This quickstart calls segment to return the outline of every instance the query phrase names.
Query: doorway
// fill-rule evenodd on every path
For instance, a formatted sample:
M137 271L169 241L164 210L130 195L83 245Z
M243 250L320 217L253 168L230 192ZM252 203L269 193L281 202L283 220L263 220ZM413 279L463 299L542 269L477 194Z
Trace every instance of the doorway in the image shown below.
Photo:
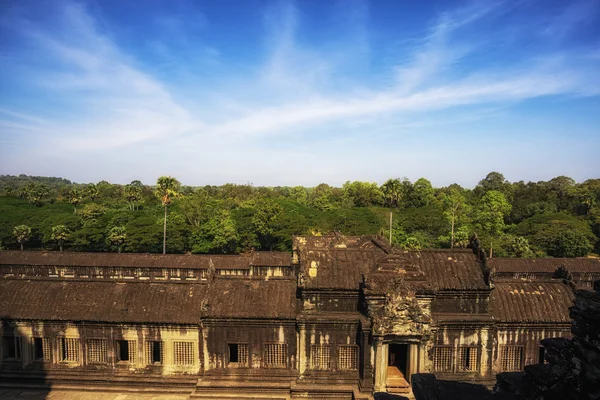
M408 371L409 351L409 344L400 344L390 343L388 346L388 360L386 384L387 390L390 393L405 394L410 392L410 385L408 381L410 371Z
M408 357L408 344L389 344L389 353L388 366L394 366L398 368L406 378L407 375Z

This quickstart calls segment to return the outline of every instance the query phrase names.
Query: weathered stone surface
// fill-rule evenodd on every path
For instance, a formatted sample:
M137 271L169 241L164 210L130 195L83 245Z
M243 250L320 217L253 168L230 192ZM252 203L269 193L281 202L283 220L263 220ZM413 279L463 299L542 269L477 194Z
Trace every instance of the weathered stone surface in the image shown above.
M413 377L413 392L417 400L466 399L520 399L559 400L572 399L577 400L600 399L600 281L595 281L593 291L578 290L571 311L573 339L555 338L545 339L541 342L545 349L546 364L537 364L526 366L523 372L503 373L497 374L497 382L493 392L488 390L483 386L437 380L435 376L422 374Z

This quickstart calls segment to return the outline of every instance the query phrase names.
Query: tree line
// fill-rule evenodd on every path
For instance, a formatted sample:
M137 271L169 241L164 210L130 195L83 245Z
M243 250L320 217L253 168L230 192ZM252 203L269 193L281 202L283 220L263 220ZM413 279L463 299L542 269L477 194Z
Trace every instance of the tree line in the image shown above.
M472 189L464 188L457 184L435 189L425 177L415 180L393 178L380 185L370 182L354 181L337 188L324 183L314 187L258 187L232 184L198 187L184 186L174 177L160 177L153 187L136 180L124 186L107 182L79 184L60 178L0 175L0 247L7 249L43 249L47 250L192 253L237 253L253 249L290 251L292 235L323 234L333 230L349 235L378 234L392 238L393 244L407 249L466 247L472 234L477 234L482 246L494 256L523 257L574 257L600 253L600 179L591 179L581 183L564 176L538 182L510 182L499 172L491 172ZM390 231L389 218L391 212L393 220Z

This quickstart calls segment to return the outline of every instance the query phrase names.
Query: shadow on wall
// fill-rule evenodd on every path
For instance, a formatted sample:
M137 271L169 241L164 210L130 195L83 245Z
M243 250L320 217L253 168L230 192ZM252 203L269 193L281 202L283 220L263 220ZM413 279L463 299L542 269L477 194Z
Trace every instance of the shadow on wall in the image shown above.
M500 397L495 396L494 393L489 390L483 385L454 381L439 380L432 374L412 374L412 385L413 391L417 400L437 400L446 399L477 400L496 400Z
M388 393L381 392L379 393L375 393L374 396L375 400L409 400L409 398L401 395L396 395Z
M437 380L433 374L416 374L412 376L412 386L414 395L417 400L444 400L448 399L475 400L499 400L560 399L579 400L600 399L600 306L600 280L594 282L593 290L576 290L574 304L570 309L572 339L562 338L548 338L541 341L545 351L545 364L526 365L523 372L506 372L498 374L494 392L487 390L484 386L454 381Z
M6 320L1 319L2 337L0 367L0 400L15 399L42 400L49 398L50 384L47 379L46 365L49 361L50 351L46 336L42 332L38 332L34 329L22 327Z

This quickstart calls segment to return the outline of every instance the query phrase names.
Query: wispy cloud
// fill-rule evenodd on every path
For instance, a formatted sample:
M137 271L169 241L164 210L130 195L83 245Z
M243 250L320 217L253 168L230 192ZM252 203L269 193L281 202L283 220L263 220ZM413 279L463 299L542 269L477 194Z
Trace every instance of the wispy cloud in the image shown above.
M443 14L424 36L416 40L411 59L396 66L398 83L379 90L364 89L353 93L320 90L312 93L312 97L282 105L264 106L251 109L247 114L216 125L212 129L219 134L230 134L240 137L267 134L281 135L300 126L313 126L321 121L355 119L392 113L406 117L412 113L478 104L484 105L515 102L549 95L594 95L599 93L600 88L596 74L581 61L583 54L571 52L567 57L560 53L552 53L536 59L525 58L509 67L497 68L470 68L452 79L445 78L449 70L456 70L455 63L465 55L480 51L477 45L488 45L492 37L485 41L471 43L470 47L453 41L453 32L488 18L493 19L507 12L501 2L479 6L471 6ZM277 81L292 82L299 76L322 75L322 65L327 65L326 61L314 65L311 70L307 64L301 64L307 69L300 74L286 64L296 58L294 32L298 25L297 14L293 6L287 6L278 21L283 21L278 31L270 32L279 38L274 54L276 68L269 64L266 69L270 76L277 76ZM332 62L330 77L335 77L335 66ZM304 79L309 88L311 79Z
M430 122L450 110L457 114L445 124L457 124L490 117L489 109L497 110L530 100L551 96L576 97L600 95L598 43L571 46L559 44L578 32L578 25L597 21L598 5L592 1L575 2L540 17L546 28L532 33L532 25L519 17L519 8L531 3L493 2L474 2L436 14L420 30L381 33L371 21L370 4L362 0L338 2L329 8L336 13L331 30L321 32L320 41L307 34L317 28L301 2L281 0L269 3L260 15L264 36L252 38L258 61L249 65L247 59L238 59L233 65L221 63L233 57L201 34L212 27L207 15L190 3L181 11L156 17L151 24L162 33L149 38L141 46L157 55L155 64L123 44L109 24L100 23L94 11L79 3L61 2L51 24L39 24L22 17L10 28L26 39L35 52L24 58L31 78L30 89L50 98L51 108L36 113L0 100L0 139L22 135L36 135L41 148L51 141L66 151L126 151L139 147L179 151L194 163L193 149L228 148L226 159L243 156L245 148L256 148L264 137L301 142L304 137L327 136L328 145L357 142L353 135L390 139L397 131L404 135L414 129L440 125ZM214 81L205 75L207 59L224 70L220 80ZM535 39L540 50L532 53L521 49ZM213 153L205 159L223 168L223 162ZM288 154L277 159L301 159L308 156L304 151L301 156ZM187 80L176 80L168 74L183 72ZM507 47L507 25L511 25L511 47ZM382 61L382 47L394 62ZM188 30L193 21L198 23L193 33ZM331 32L346 32L335 37Z
M178 104L161 82L155 79L136 66L135 61L121 52L108 35L101 33L94 20L81 4L67 2L61 7L58 22L60 30L37 29L34 25L27 24L21 27L23 35L30 38L50 67L44 71L38 71L35 78L42 90L60 97L72 96L73 100L66 103L70 110L61 114L60 131L50 132L54 141L62 136L65 146L80 149L95 149L129 145L137 142L179 134L199 125L192 118L189 112Z

